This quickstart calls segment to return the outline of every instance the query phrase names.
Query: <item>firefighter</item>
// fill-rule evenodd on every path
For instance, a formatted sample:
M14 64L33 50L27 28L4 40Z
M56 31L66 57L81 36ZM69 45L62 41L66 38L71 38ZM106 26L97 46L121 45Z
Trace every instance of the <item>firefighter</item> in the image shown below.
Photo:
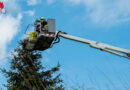
M44 31L45 33L49 33L48 30L48 25L45 25L44 27Z
M35 25L35 29L38 34L40 33L40 29L41 21L40 20L36 20L34 24Z
M47 26L47 20L46 22L44 17L41 17L40 22L41 20L41 30L44 30L45 26L46 24Z

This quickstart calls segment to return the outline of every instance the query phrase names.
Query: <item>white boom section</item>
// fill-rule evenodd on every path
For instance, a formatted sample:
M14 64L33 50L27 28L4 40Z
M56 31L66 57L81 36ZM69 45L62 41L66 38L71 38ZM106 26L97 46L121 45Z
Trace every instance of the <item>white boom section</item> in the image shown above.
M130 50L128 50L116 47L112 46L102 43L95 41L90 40L82 38L69 35L62 32L58 32L60 33L58 35L64 38L76 41L81 42L87 44L91 47L102 50L103 51L104 51L117 55L121 57L124 57L130 59L129 54L130 56ZM126 56L122 55L125 54L126 54Z

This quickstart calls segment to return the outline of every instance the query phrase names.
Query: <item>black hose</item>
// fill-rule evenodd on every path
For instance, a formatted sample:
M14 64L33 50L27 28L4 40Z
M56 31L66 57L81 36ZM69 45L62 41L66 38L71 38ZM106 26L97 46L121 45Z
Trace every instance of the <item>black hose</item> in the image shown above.
M58 31L58 32L55 39L53 44L59 43L60 42L59 33L62 31Z
M127 54L128 57L130 57L130 54Z
M59 43L60 42L60 38L58 36L54 41L53 45L54 44Z

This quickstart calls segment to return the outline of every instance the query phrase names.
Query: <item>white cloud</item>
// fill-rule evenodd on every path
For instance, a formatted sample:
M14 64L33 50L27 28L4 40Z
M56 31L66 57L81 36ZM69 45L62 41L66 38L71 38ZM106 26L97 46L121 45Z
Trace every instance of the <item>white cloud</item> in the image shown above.
M86 6L86 9L89 15L89 16L93 22L103 24L110 24L119 23L120 20L120 22L123 21L129 21L130 15L130 5L127 3L130 3L130 0L117 0L119 1L115 0L111 1L111 0L110 1L102 0L82 0Z
M7 2L9 0L0 0L2 2Z
M54 0L47 0L47 3L50 4L54 3L56 1Z
M1 15L0 18L0 63L8 54L6 52L7 46L15 36L17 33L20 27L20 23L22 16L23 15L19 14L18 15L16 18L10 15L5 16Z
M40 3L42 1L40 0L27 0L28 5L36 5Z
M80 4L82 0L69 0L67 1L72 2L74 4ZM66 1L68 0L66 0L64 0Z
M17 13L21 11L21 8L19 2L16 0L5 0L8 1L3 4L5 4L5 8L6 8L8 13Z
M30 16L34 16L35 12L34 10L27 10L29 11L25 11L24 13Z
M85 5L86 9L86 16L88 20L89 18L92 22L100 24L115 24L117 23L130 21L130 7L129 3L130 5L130 0L62 0L63 3L63 1L68 3L68 2L73 4L71 5L78 5L80 4ZM54 2L58 1L62 2L59 0L54 0L52 1ZM48 2L51 1L53 0L51 0L47 0Z

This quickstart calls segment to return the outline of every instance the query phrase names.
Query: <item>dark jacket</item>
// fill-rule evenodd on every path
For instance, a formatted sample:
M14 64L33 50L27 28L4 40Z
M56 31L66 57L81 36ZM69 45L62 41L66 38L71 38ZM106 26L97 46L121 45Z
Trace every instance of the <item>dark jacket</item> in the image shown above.
M44 28L45 25L47 25L47 21L43 21L43 23L41 20L41 26Z

